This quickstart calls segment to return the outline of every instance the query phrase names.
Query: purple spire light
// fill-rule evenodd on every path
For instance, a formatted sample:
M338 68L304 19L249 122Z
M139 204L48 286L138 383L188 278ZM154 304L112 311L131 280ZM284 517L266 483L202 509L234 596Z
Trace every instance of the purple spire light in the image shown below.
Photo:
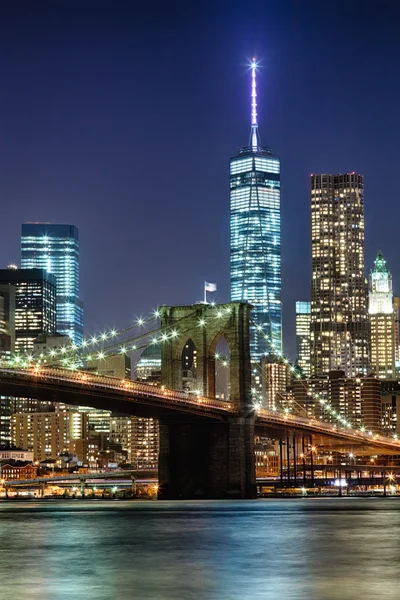
M258 134L257 109L257 100L256 77L256 73L257 63L255 57L253 57L251 63L251 73L252 77L251 84L251 129L250 144L253 151L257 151L259 145Z
M256 86L256 69L257 65L256 63L256 59L253 57L251 64L252 76L251 99L251 125L257 125L257 104L256 97L257 99Z

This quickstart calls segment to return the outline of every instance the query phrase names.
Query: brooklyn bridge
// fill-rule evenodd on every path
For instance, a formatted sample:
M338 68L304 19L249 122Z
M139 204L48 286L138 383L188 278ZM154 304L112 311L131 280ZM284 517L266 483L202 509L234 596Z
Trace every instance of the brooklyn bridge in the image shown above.
M159 474L158 498L163 499L218 498L253 498L257 495L254 436L269 437L279 441L281 478L283 467L283 454L286 453L287 465L293 464L295 478L298 459L305 473L305 451L316 444L328 452L353 452L368 457L372 454L386 456L400 455L400 441L357 427L339 415L327 422L315 417L282 409L266 410L255 398L252 383L252 367L250 353L251 306L247 303L233 302L223 305L198 304L186 306L161 306L147 322L148 330L133 333L130 328L94 336L79 347L73 345L38 355L18 355L0 367L0 395L26 397L109 410L118 413L158 419L160 431ZM127 353L153 343L161 343L161 383L157 385L95 374L85 371L85 362L95 355L99 358L116 353ZM223 338L229 347L229 399L216 398L216 363L219 359L215 348ZM193 340L197 353L197 388L194 392L184 391L182 383L182 351L188 339ZM303 447L301 458L296 452Z

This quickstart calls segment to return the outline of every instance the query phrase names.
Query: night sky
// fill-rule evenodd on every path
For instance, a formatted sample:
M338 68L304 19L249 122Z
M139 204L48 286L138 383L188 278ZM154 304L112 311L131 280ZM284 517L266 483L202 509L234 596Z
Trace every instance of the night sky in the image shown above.
M368 272L378 247L382 249L394 276L394 289L400 294L400 265L398 254L400 103L400 3L380 0L336 1L288 0L240 2L90 1L2 1L0 7L0 192L2 216L0 243L0 267L20 260L20 225L27 220L77 224L81 241L81 295L85 305L85 332L128 325L136 315L144 315L159 304L191 303L201 299L204 279L218 284L217 301L229 301L229 158L248 141L250 120L248 59L255 54L260 61L258 107L261 141L282 159L282 232L284 332L285 349L294 355L294 301L309 299L310 255L309 173L358 171L365 176L366 268Z

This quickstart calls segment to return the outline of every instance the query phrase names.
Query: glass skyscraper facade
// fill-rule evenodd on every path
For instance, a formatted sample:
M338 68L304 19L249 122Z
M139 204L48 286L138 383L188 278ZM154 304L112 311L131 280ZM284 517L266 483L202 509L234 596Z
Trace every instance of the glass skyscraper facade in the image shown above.
M310 337L311 309L311 303L306 301L296 301L296 335L297 357L297 363L306 377L310 377L310 360L311 356Z
M0 269L0 289L10 286L13 290L14 310L15 351L24 353L32 350L34 341L40 333L54 334L56 327L56 280L54 276L43 269Z
M81 344L83 337L83 305L79 297L79 233L77 227L70 225L65 225L42 223L30 223L22 225L21 248L21 265L22 269L35 268L42 268L56 277L57 301L57 333L68 335L76 344Z
M282 352L281 268L280 182L280 160L272 154L270 149L261 146L259 137L256 107L256 82L255 78L256 64L253 58L252 67L252 114L249 146L240 148L237 156L230 159L230 263L231 301L247 301L253 305L251 330L250 349L252 360L260 361L262 355ZM272 341L272 345L264 338L265 333ZM262 332L256 328L262 326Z

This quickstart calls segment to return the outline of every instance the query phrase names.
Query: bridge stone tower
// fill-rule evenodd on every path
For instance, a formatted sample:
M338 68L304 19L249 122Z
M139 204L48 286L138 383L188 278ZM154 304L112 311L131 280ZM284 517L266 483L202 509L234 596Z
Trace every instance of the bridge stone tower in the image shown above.
M194 417L190 414L182 420L173 417L160 421L159 492L159 499L198 498L252 498L256 496L254 445L254 410L251 399L250 332L250 304L237 302L220 305L201 304L171 307L165 306L160 307L162 334L169 339L162 345L162 361L161 374L162 384L169 388L182 389L182 351L190 338L196 347L197 369L197 387L204 396L215 397L215 350L220 339L225 338L230 350L230 396L229 403L234 409L232 415L221 420Z

